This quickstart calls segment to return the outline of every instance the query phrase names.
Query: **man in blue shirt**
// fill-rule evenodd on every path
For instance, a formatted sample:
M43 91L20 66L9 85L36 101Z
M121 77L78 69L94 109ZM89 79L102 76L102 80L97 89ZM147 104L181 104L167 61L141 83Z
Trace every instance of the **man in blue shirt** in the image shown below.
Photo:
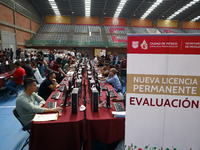
M117 93L118 92L122 89L120 88L122 88L121 83L117 75L117 70L115 68L111 68L110 71L109 75L106 80L106 82L111 84Z

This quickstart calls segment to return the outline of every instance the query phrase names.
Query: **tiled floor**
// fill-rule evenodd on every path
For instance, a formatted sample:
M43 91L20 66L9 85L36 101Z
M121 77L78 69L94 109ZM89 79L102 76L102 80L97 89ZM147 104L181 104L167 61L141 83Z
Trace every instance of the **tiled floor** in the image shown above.
M22 130L22 127L18 120L14 117L13 112L14 107L15 109L16 96L14 97L10 97L6 102L5 99L0 99L0 150L20 150L24 143L26 139L29 135L28 133ZM1 92L1 96L4 96L6 91L5 89L5 91ZM24 150L28 150L28 146L27 145L24 149ZM20 93L22 91L21 89Z

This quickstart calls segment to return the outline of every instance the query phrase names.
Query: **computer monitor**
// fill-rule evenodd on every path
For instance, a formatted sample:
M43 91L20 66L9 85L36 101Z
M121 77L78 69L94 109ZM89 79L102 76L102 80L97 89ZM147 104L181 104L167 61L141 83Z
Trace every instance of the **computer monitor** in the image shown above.
M69 90L67 89L67 85L65 85L65 86L62 97L63 103L59 104L62 106L68 106L67 101L68 96L69 94Z
M71 95L71 113L73 114L77 114L78 110L78 98L79 88L74 88Z
M110 92L108 88L107 87L106 94L106 104L102 107L107 108L112 108L112 106L110 104Z
M99 102L99 93L97 89L98 88L93 87L95 88L91 88L91 96L92 108L93 112L98 112L99 108L98 110Z
M0 67L0 73L5 73L6 72L6 68L5 64L1 64Z
M68 78L68 82L69 92L73 91L72 90L72 83L71 78Z
M15 69L13 68L15 68L13 63L10 64L10 69L11 71Z
M98 91L99 95L100 97L101 95L101 90L99 82L96 82L96 87Z
M74 72L72 80L72 84L74 87L75 83L75 75L76 77L75 73L76 72Z

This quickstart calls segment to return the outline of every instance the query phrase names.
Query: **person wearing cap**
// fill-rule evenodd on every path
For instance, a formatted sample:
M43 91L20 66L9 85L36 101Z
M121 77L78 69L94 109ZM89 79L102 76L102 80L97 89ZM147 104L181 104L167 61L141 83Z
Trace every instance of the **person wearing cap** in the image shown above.
M120 92L122 87L121 83L117 75L117 70L115 68L111 68L108 76L106 80L106 82L111 84L115 90L116 92Z
M43 79L45 74L45 69L43 63L44 65L44 60L40 54L38 54L36 59L37 67Z

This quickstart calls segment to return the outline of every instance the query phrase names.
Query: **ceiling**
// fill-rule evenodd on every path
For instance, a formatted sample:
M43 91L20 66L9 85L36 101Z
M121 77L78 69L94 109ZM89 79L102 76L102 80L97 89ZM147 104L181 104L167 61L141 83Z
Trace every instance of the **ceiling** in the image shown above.
M166 19L171 15L184 6L192 1L193 0L164 0L145 18L148 19ZM127 0L127 1L119 16L121 18L140 18L151 6L156 0ZM116 10L120 1L121 0L91 0L91 17L113 17ZM85 16L85 5L84 0L55 0L61 15L72 16ZM188 21L198 16L200 16L200 1L199 1L175 17L174 16L173 20ZM30 0L35 6L41 14L43 17L47 15L54 15L54 12L48 0ZM200 19L196 21L200 21Z

